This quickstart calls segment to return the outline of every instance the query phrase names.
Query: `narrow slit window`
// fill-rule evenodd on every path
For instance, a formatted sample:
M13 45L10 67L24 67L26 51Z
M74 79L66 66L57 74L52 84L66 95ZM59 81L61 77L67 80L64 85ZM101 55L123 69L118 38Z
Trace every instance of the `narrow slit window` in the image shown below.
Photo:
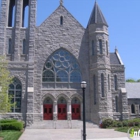
M105 97L104 92L104 74L102 72L101 77L101 93L102 97Z
M108 56L108 42L106 40L106 52Z
M94 74L93 79L93 85L94 91L93 89L94 93L94 105L97 103L96 98L96 76Z
M108 73L108 90L110 90L110 75Z
M12 39L9 39L8 46L8 54L12 54Z
M117 80L117 75L115 75L114 78L114 87L116 91L118 89Z
M9 4L9 8L8 21L8 27L14 27L15 21L15 0L10 0Z
M103 54L102 45L102 40L100 38L99 42L100 54Z
M115 100L116 112L118 112L118 95L117 97L116 95Z
M26 40L24 38L23 42L22 53L22 54L26 54Z
M60 19L60 25L63 25L63 16L61 16Z
M96 54L95 53L95 49L94 51L95 48L94 45L94 41L92 39L92 55Z

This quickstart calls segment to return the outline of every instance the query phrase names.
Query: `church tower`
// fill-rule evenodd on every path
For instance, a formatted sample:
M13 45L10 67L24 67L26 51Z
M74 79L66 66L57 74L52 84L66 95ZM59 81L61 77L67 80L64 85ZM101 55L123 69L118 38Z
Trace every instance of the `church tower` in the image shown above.
M108 117L112 118L113 117L112 108L112 101L111 86L110 81L111 83L111 74L110 61L109 46L109 42L108 25L96 1L95 4L89 20L87 28L88 32L89 49L90 61L89 60L90 66L90 86L91 106L91 120L94 122L98 123L100 119L104 118L108 118Z
M36 26L36 0L1 0L1 14L0 31L1 29L0 36L0 53L7 56L7 59L11 61L28 61L29 58L29 61L33 60L34 52L33 48L34 46L35 24Z
M1 17L0 26L0 55L4 55L9 62L9 69L12 76L17 78L22 84L22 96L23 98L19 102L19 106L22 110L18 111L23 113L23 115L19 113L18 116L21 120L25 120L26 123L30 122L30 124L33 120L33 105L34 101L33 100L34 84L33 79L34 81L34 56L35 40L36 18L36 0L1 0L1 12L0 19Z

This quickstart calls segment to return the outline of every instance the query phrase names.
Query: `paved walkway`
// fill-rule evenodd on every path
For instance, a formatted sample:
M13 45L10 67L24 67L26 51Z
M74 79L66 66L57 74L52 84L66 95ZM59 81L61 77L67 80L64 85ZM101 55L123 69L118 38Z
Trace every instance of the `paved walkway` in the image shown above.
M26 129L24 133L22 135L19 140L81 140L81 130L79 129ZM91 129L87 129L87 140L129 140L126 133L119 132L115 131L112 129L105 129L93 128Z

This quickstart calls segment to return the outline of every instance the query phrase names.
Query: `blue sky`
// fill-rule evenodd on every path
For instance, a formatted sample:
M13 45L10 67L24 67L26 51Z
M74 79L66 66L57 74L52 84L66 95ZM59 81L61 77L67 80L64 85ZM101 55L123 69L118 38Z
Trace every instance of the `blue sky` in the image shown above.
M125 66L125 75L126 79L131 78L136 79L134 80L140 79L140 0L97 0L97 2L106 19L109 26L109 38L110 52L114 52L115 46L116 46L118 50L123 62ZM73 16L85 27L86 27L92 10L94 5L95 0L62 0L64 1L64 5ZM38 7L37 16L37 25L39 25L56 9L59 5L59 0L38 0L38 4L37 9Z
M103 14L106 19L109 26L109 40L110 52L114 52L115 46L116 46L118 50L123 62L125 66L125 71L126 79L131 78L136 79L134 80L140 79L140 0L97 0L97 2ZM73 16L85 27L86 27L92 10L94 5L95 0L62 0L64 1L64 5ZM59 0L37 0L37 27L59 6Z

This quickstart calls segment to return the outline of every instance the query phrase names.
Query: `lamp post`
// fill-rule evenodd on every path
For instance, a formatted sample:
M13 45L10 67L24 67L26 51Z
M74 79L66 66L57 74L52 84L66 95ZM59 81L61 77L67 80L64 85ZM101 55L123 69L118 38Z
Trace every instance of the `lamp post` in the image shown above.
M86 131L85 118L85 90L87 85L86 81L82 81L81 83L81 87L83 91L83 140L86 140Z

